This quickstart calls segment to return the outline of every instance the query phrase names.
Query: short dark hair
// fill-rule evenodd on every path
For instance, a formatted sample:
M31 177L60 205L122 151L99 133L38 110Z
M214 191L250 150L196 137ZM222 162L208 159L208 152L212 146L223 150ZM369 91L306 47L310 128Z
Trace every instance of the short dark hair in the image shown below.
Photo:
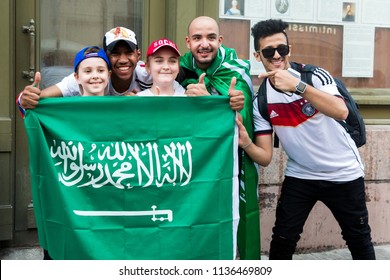
M287 42L287 46L288 44L288 37L285 31L285 29L287 29L289 25L288 23L281 20L272 19L268 19L270 20L261 21L255 24L251 29L251 34L254 38L254 47L256 51L260 49L259 43L259 39L273 35L277 33L282 33L286 36Z

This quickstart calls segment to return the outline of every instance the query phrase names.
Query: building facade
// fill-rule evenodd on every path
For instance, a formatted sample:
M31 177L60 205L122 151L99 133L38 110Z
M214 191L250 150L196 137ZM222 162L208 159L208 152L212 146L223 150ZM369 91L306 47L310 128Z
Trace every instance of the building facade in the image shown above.
M219 21L225 45L236 48L239 58L251 60L251 72L255 91L260 84L257 76L264 68L253 59L253 39L250 34L250 29L257 21L269 18L281 18L290 23L288 34L293 47L291 60L320 65L336 76L341 77L359 104L367 126L367 144L360 149L366 165L367 199L375 244L390 242L390 238L386 233L390 231L390 82L389 76L390 60L387 50L390 40L390 21L386 13L390 7L380 7L385 2L373 0L337 1L305 0L301 1L255 0L239 0L233 14L228 12L233 2L228 0L119 0L5 0L0 3L0 28L4 43L0 47L0 60L2 67L0 74L0 247L38 244L30 186L27 139L23 123L15 103L16 95L27 85L32 83L35 71L43 72L41 87L50 86L72 72L73 56L85 45L102 45L103 33L116 26L125 26L136 32L144 60L148 43L158 38L166 37L176 42L181 52L186 53L185 37L188 25L194 17L202 15L211 16ZM271 166L260 170L259 197L261 227L262 251L268 250L276 203L283 176L285 157L282 149L277 149ZM335 248L344 246L336 221L331 219L329 211L319 204L310 217L299 245L301 249ZM344 16L351 9L354 16Z

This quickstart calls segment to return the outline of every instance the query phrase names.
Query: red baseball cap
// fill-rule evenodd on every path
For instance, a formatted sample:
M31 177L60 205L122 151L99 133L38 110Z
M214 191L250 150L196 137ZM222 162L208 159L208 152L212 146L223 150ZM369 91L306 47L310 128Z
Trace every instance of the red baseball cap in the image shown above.
M163 38L150 43L152 44L148 47L147 54L147 58L151 55L152 55L158 50L162 47L169 47L173 49L177 54L179 56L181 55L175 43L170 40L166 39L167 38Z

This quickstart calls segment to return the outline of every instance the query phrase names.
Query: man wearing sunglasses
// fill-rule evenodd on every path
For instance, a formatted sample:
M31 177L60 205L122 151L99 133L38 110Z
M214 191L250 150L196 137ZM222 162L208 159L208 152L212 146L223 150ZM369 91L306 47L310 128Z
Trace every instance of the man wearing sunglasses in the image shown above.
M291 70L292 65L299 65L288 62L291 51L286 31L289 24L281 20L270 19L256 23L251 29L254 40L256 61L262 62L267 72L258 76L265 79L269 122L259 112L258 100L254 100L253 112L255 140L254 144L238 118L237 122L240 134L239 144L253 160L263 166L268 166L272 157L272 132L277 135L288 157L284 180L276 210L276 217L269 254L269 259L291 259L294 253L308 215L318 200L323 202L331 211L342 229L342 235L351 253L353 259L375 259L375 254L371 239L371 231L368 221L368 214L365 198L364 171L362 161L355 143L343 127L334 120L345 120L348 114L348 110L332 76L324 69L317 67L311 77L312 81L307 84L300 79L299 69Z

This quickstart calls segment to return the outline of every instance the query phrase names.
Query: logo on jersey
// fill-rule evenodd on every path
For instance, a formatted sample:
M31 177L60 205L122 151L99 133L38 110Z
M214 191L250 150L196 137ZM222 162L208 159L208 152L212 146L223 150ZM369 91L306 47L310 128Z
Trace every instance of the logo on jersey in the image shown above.
M309 103L307 103L303 105L301 110L303 114L309 117L313 116L315 113L315 109L312 104L308 102Z
M273 110L272 110L270 114L270 119L276 117L280 116Z

